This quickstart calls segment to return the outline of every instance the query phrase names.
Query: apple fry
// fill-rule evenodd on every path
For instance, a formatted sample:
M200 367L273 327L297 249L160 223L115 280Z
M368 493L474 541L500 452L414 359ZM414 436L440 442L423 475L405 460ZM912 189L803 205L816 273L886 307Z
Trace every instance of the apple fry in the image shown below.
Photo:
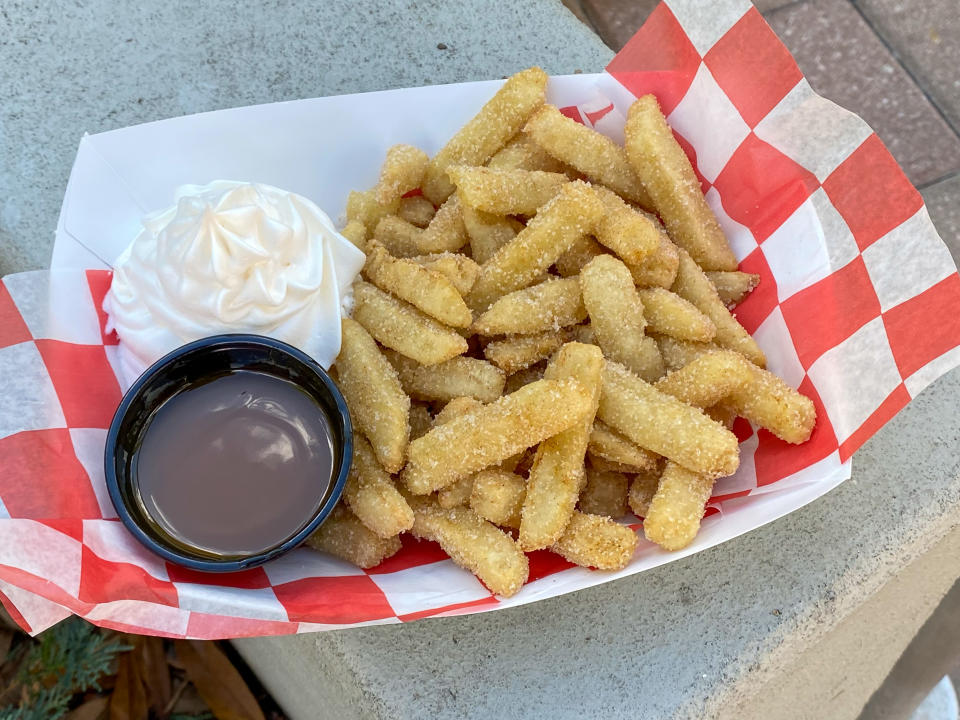
M527 558L510 536L492 524L482 519L472 510L466 507L441 508L435 501L425 498L413 498L411 502L415 519L411 533L416 537L437 542L456 564L469 570L477 576L491 592L506 597L515 594L527 579L529 570Z
M588 447L590 455L636 469L656 467L658 460L658 456L646 449L639 447L622 435L611 428L600 420L595 420L590 435Z
M397 211L397 216L406 221L422 229L428 226L435 215L436 211L432 203L420 194L400 199Z
M656 287L662 287L668 289L672 286L676 277L679 264L679 256L677 247L670 241L665 232L661 230L657 248L653 251L639 264L627 264L635 283L639 288Z
M470 507L481 517L496 525L513 528L520 527L520 513L526 491L526 483L523 478L513 473L498 469L482 470L474 476L469 502Z
M736 271L710 271L705 273L707 277L716 288L722 302L729 308L739 304L759 283L761 277L757 274L753 274Z
M468 396L483 402L493 402L502 395L505 380L504 372L490 363L480 359L460 356L431 366L424 366L392 350L385 353L398 373L403 388L412 399L445 402L458 397Z
M355 433L353 447L353 460L343 492L344 500L361 522L381 538L389 538L409 529L413 523L413 514L406 501L396 488L393 481L380 465L369 442L361 435Z
M676 140L661 111L655 96L647 95L637 100L629 109L625 129L626 154L632 167L648 192L673 241L688 252L703 269L732 271L737 269L737 261L714 214L707 204L697 178L686 154Z
M357 280L353 286L355 303L353 317L379 342L424 365L431 365L439 363L466 352L467 344L463 337L371 284Z
M699 410L657 390L621 365L607 360L603 375L603 389L598 414L600 419L639 445L695 471L717 477L733 474L739 465L738 442L735 435Z
M446 252L413 256L408 259L428 269L444 276L452 283L461 297L469 293L479 274L479 265L472 259L460 254Z
M465 166L450 166L447 171L448 176L455 185L464 204L480 211L498 215L533 215L559 192L560 188L570 180L564 174L539 171L493 169L487 167Z
M584 391L585 402L575 423L567 429L542 442L537 451L529 476L526 496L523 503L518 541L525 551L549 547L560 538L569 520L584 482L584 457L599 401L604 358L596 346L569 342L560 349L548 365L543 382L576 380Z
M475 210L467 205L462 205L462 211L464 224L468 235L473 259L478 263L483 264L493 256L499 249L516 237L517 231L510 219Z
M680 261L676 279L672 288L674 292L692 303L713 322L716 328L716 333L713 341L718 345L739 352L752 362L762 368L766 365L765 355L755 341L724 305L713 285L689 254L680 249Z
M407 454L408 460L401 477L407 488L413 493L424 494L437 490L461 478L501 462L514 454L570 427L589 411L591 402L590 391L574 379L540 380L494 402L433 429L409 445Z
M689 545L698 532L707 502L712 492L714 481L711 476L697 473L668 460L658 484L657 490L650 502L643 524L646 538L667 550L679 550Z
M422 188L425 196L435 204L441 204L455 189L447 176L446 171L452 165L482 165L511 139L523 126L532 113L544 102L547 74L539 67L532 67L510 77L497 93L483 107L478 114L463 126L431 160Z
M512 337L487 344L484 350L485 357L509 375L513 374L549 357L567 341L569 334L562 330L558 332L550 331L534 335Z
M422 254L420 238L424 231L420 228L395 215L386 215L376 224L373 236L375 240L386 248L393 256L404 258Z
M538 284L505 295L495 302L474 322L473 331L482 335L517 334L535 334L575 324L586 318L586 311L583 305L579 281L575 278L561 279L553 278Z
M409 303L431 317L445 324L455 327L468 327L472 321L472 315L456 288L447 277L410 260L394 258L381 244L374 241L369 244L364 272L368 280L381 289Z
M570 277L578 275L586 264L599 255L605 254L605 247L589 236L582 236L571 247L557 259L555 266L558 273L563 277Z
M457 195L453 195L444 202L438 209L428 225L417 238L419 248L421 253L456 252L466 244L468 239L464 224L460 200Z
M712 321L691 303L678 295L662 288L661 287L639 289L638 293L644 308L644 317L651 332L675 337L685 340L708 342L715 336L716 328Z
M627 160L624 150L604 135L561 114L555 106L543 105L529 120L522 131L550 154L579 171L592 181L610 188L626 199L651 209L653 205L649 195Z
M596 231L596 237L600 244L606 246L621 258L625 263L637 265L642 263L648 255L658 249L660 242L660 232L658 220L651 219L645 214L632 208L615 193L602 187L595 187L595 191L607 207L607 214L601 219Z
M383 218L395 214L400 202L394 202L383 205L376 201L374 191L351 191L348 196L346 208L346 218L348 223L355 220L361 222L368 231L374 229Z
M618 259L609 255L602 255L595 258L583 268L579 277L585 306L590 318L592 328L605 357L625 365L648 381L652 381L663 375L664 369L656 342L644 334L645 325L644 310L627 267Z
M409 413L410 435L410 439L414 439L423 435L429 430L433 423L433 419L427 407L419 404L412 404Z
M344 237L362 251L360 252L365 252L368 234L366 228L362 222L358 220L352 220L338 232Z
M564 164L554 158L527 136L523 135L518 135L501 149L488 161L487 166L494 169L542 171L560 173L565 171Z
M318 529L305 542L310 547L334 555L362 569L373 568L400 550L401 544L399 537L381 538L370 530L352 513L341 503L335 507L330 515Z
M353 421L357 429L368 438L379 461L388 472L395 473L402 467L409 434L408 416L410 408L410 400L403 390L395 370L381 353L373 339L360 324L349 318L343 318L341 350L335 362L339 387L345 398Z
M429 163L429 157L420 149L410 145L398 144L388 148L381 170L378 183L374 190L374 198L383 207L399 201L402 196L420 186Z
M551 550L577 565L604 570L618 570L627 566L637 547L638 539L635 533L629 528L614 521L607 517L575 511L563 533Z

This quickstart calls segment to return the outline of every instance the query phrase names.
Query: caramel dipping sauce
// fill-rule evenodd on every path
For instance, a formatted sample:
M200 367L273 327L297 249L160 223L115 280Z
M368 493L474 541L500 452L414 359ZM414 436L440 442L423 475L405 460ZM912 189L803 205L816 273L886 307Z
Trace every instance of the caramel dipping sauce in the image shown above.
M306 524L319 507L333 476L333 448L327 415L308 394L289 381L259 372L237 371L174 395L157 410L146 428L136 460L136 486L145 511L166 533L183 544L218 555L250 554L264 551L283 542L292 532Z
M283 342L262 336L229 334L205 338L180 347L154 364L126 391L107 433L104 461L107 489L121 522L145 547L170 561L197 570L216 572L236 571L260 565L296 547L318 528L340 500L352 454L352 427L344 399L332 379L310 356Z

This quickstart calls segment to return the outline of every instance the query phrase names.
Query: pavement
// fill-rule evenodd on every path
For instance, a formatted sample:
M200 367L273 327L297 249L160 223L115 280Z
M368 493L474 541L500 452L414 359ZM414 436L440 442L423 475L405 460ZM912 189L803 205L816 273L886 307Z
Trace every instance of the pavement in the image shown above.
M724 708L743 707L781 682L783 672L807 662L828 637L906 569L960 534L960 414L960 371L937 381L856 454L853 479L804 509L721 546L642 574L558 598L495 613L299 636L236 641L236 646L292 718L341 717L617 717L686 718L719 716ZM599 72L641 21L653 3L584 0L575 8L600 31L598 35L555 0L445 2L438 0L267 2L238 14L235 3L219 0L192 5L156 1L133 3L5 0L0 15L0 274L47 266L59 205L78 140L82 134L193 112L318 95L499 77L536 63L553 73ZM817 89L867 118L921 189L936 223L956 258L960 258L960 140L957 135L955 82L957 25L954 0L929 0L918 13L913 2L806 0L793 3L764 2L760 5ZM825 663L848 694L838 700L814 687L796 689L809 717L854 718L907 642L896 621L876 629L893 654L887 665L867 663L858 677ZM940 575L960 575L960 552L943 561ZM925 608L948 588L925 588Z

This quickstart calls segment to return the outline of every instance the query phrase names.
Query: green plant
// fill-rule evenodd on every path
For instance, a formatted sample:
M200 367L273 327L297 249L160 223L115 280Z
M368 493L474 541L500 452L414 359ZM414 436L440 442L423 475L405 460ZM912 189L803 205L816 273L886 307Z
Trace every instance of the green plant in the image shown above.
M75 617L62 622L40 635L38 640L20 650L25 653L13 684L20 689L20 703L0 708L0 720L56 720L65 714L74 695L92 688L99 691L98 678L112 673L117 655L131 648L119 640L109 638L85 621Z

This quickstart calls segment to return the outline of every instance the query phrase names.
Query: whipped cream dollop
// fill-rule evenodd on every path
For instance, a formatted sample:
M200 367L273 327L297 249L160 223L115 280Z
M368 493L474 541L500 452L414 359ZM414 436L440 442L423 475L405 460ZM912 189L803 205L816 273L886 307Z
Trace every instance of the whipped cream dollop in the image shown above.
M329 217L318 206L304 197L268 185L216 180L206 186L182 186L176 190L174 206L144 218L142 231L116 261L111 287L104 303L110 326L118 332L121 371L128 384L160 357L187 342L219 333L247 332L271 336L300 348L327 368L339 353L341 309L353 281L363 265L364 255L337 232Z

